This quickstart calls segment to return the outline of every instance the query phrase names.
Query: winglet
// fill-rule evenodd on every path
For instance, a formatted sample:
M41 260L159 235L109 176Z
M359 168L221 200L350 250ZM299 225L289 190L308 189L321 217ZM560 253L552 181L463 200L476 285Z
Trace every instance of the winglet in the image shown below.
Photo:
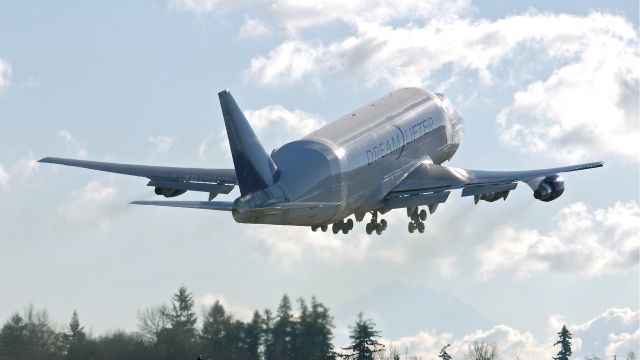
M245 195L252 192L263 189L274 183L274 179L277 169L272 160L266 152L259 141L246 118L235 101L229 90L225 90L218 93L220 103L223 114L236 174L241 194Z

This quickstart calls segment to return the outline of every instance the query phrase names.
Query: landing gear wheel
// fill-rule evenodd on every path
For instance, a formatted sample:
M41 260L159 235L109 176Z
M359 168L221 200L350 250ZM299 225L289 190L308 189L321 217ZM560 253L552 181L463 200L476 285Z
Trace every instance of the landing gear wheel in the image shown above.
M381 225L383 231L387 229L387 221L385 219L381 219L380 221L380 225Z
M414 223L413 222L409 222L408 225L408 229L409 233L413 233L416 229L416 227Z
M343 234L347 234L349 231L348 227L347 226L343 226L342 229L341 228Z
M417 224L417 228L419 232L420 233L424 233L425 229L425 224L422 222L421 222Z
M373 224L369 223L367 223L366 226L366 232L368 235L372 234L373 230L374 232Z
M322 225L320 228L322 232L326 232L328 229L328 225Z
M318 230L318 226L311 226L311 230L314 232L316 232Z
M334 223L332 226L332 230L333 234L339 234L337 233L341 230L339 224L339 223Z
M352 219L348 219L345 224L346 229L351 230L353 229L354 223Z
M422 209L419 213L419 217L421 221L425 221L427 217L427 213L425 209Z
M377 235L381 235L383 230L382 230L380 226L377 226L376 229L376 233Z

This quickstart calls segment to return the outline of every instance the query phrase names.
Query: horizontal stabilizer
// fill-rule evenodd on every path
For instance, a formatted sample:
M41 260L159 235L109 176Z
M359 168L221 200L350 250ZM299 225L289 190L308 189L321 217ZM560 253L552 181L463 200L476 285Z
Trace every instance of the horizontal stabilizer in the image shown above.
M283 202L285 203L280 203L272 205L260 207L256 208L256 210L264 210L279 209L283 210L298 209L311 209L329 207L337 207L341 204L338 202Z
M139 205L149 205L156 206L177 207L184 208L205 209L209 210L232 211L233 209L233 202L217 201L134 201L130 204Z

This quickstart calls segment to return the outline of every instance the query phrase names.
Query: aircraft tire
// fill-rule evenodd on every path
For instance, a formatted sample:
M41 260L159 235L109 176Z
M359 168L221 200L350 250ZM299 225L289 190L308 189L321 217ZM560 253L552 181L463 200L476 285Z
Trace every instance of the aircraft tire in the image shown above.
M332 226L332 230L333 234L338 234L338 233L340 230L340 225L339 227L338 223L334 223Z
M408 229L409 233L413 233L415 230L415 224L413 222L409 222L408 227Z
M341 230L343 234L347 234L349 231L348 227L344 226L343 226Z
M381 219L380 221L380 225L381 225L383 231L387 229L387 221L385 219Z
M352 230L353 229L354 223L352 219L348 219L345 224L346 224L346 228L349 230Z
M366 232L368 235L372 234L373 230L373 225L371 223L367 223L366 226Z
M421 221L425 221L427 217L427 213L425 209L422 209L419 214L419 217Z
M322 232L326 232L328 229L328 225L323 225L320 227Z
M381 228L382 227L377 227L376 229L376 233L377 235L381 235L383 231Z
M311 226L311 230L314 232L316 232L318 230L318 226Z
M421 222L417 224L417 228L420 233L424 233L425 229L425 224Z

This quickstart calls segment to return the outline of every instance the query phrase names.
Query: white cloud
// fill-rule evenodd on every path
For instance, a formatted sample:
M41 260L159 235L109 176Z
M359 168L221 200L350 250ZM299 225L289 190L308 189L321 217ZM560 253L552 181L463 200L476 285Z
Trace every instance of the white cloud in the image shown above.
M519 229L508 226L501 227L494 234L488 244L482 246L475 252L480 264L479 275L480 279L487 279L501 273L512 273L519 277L528 276L535 272L546 271L570 272L590 276L634 270L637 271L640 247L640 208L637 202L617 203L610 208L591 210L583 203L577 203L564 208L556 215L553 230L544 235L533 229Z
M87 156L86 143L78 140L74 138L70 132L66 130L62 130L57 133L59 137L63 138L68 151L75 157L84 158Z
M281 0L172 0L170 6L177 10L192 12L200 15L209 14L219 14L235 10L244 10L269 19L292 34L299 30L315 26L321 26L336 21L340 21L352 24L364 21L371 22L388 22L398 19L423 19L435 16L442 16L459 13L470 8L470 2L466 0L455 0L444 3L436 0L424 0L420 1L408 0L379 0L375 1L359 0L348 1L336 0L313 1Z
M239 33L239 37L243 38L256 37L262 37L267 36L271 34L271 32L267 25L262 21L258 19L246 18L244 25L240 28Z
M397 87L412 85L449 87L462 71L473 71L484 86L492 85L500 72L521 73L529 66L532 57L538 62L550 63L553 70L548 78L525 84L511 84L526 87L515 93L513 103L502 110L497 118L501 140L526 152L541 153L556 160L577 161L596 156L621 155L634 158L640 151L640 124L638 110L640 71L640 53L637 33L632 25L619 16L596 13L585 16L538 14L513 15L493 21L454 17L439 17L430 19L422 26L413 23L397 26L384 22L396 18L382 11L355 15L339 16L319 5L315 10L322 12L327 19L338 19L353 25L355 33L328 43L291 36L265 55L252 58L245 77L260 84L278 86L306 82L318 87L330 76L352 80L369 86L388 84ZM433 83L437 73L442 70L451 72L451 78L441 83ZM530 50L531 55L525 59L513 58L514 53ZM405 11L396 11L395 15L406 21L411 18ZM375 13L381 21L367 21ZM310 24L322 24L321 19Z
M30 175L38 170L38 164L37 160L34 156L33 150L30 150L26 157L22 158L18 160L15 166L15 173L16 173L24 177L26 177Z
M73 191L69 202L61 206L58 211L62 218L69 222L79 223L85 225L97 225L103 229L108 228L110 221L110 216L115 208L112 202L117 191L115 187L103 184L101 181L93 180L88 183L82 189Z
M581 354L603 356L611 359L615 354L620 358L631 350L639 351L640 345L640 311L627 308L609 308L601 314L593 319L581 324L567 324L568 329L573 333L573 348L576 356L580 356ZM552 316L549 320L550 327L556 331L566 323L561 316Z
M1 163L0 165L0 187L7 187L9 180L9 175Z
M619 27L614 37L602 30L584 33L588 40L583 40L584 44L575 44L580 47L577 60L556 70L548 79L536 81L514 95L514 102L499 114L497 122L500 128L501 139L508 144L516 146L524 151L543 155L558 160L573 162L598 156L620 155L635 159L640 151L640 126L638 109L639 105L640 57L636 34L624 34L624 27Z
M286 231L271 231L265 226L253 226L248 231L250 238L256 239L273 261L287 268L303 261L305 255L313 254L323 259L339 262L349 260L361 260L371 255L369 250L370 237L362 234L354 236L337 236L331 233L331 229L327 232L312 232L309 227L288 227Z
M291 110L279 105L270 105L260 109L243 111L245 115L266 151L268 151L287 142L308 134L320 127L324 124L324 121L314 114L308 113L297 109ZM229 146L225 129L218 136L218 143L222 151L229 152ZM201 144L199 152L205 154L211 141L211 137L206 137Z
M5 60L1 58L0 59L0 90L4 89L2 88L7 88L10 84L10 78L12 70L12 68L10 64Z
M151 156L155 158L158 157L162 157L167 155L169 151L173 148L176 142L176 138L163 135L156 136L152 136L148 138L148 140L152 146L151 152Z
M458 273L456 261L458 259L454 256L450 256L438 259L435 262L436 267L439 272L444 279L450 279L456 277Z
M252 317L254 310L248 307L238 304L230 303L223 295L208 293L196 299L197 303L205 307L205 312L210 307L217 301L223 306L227 314L232 314L235 319L239 319L243 321L250 321Z
M554 316L549 319L551 325L547 339L537 339L532 333L518 330L506 325L497 325L489 329L481 329L457 338L448 333L428 332L424 331L415 335L389 341L385 339L384 344L390 344L394 349L406 350L410 353L421 355L426 358L431 358L438 354L441 348L448 344L452 344L448 351L454 358L462 358L467 347L474 342L483 342L496 345L500 359L536 360L550 358L557 353L558 348L553 346L557 338L556 332L565 324L560 317ZM639 345L640 331L638 327L638 316L640 312L629 309L617 309L613 308L607 310L596 318L579 325L567 325L570 331L574 334L573 343L574 358L580 358L585 355L593 355L610 358L616 355L621 359L631 350L637 351Z

